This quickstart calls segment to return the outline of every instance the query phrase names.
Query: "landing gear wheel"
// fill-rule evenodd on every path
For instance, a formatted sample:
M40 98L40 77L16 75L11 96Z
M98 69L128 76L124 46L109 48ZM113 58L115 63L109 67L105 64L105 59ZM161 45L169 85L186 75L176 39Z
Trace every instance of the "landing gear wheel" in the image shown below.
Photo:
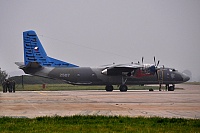
M113 90L113 86L111 85L106 85L105 89L106 89L107 92L112 92Z
M128 89L129 88L125 85L120 85L119 90L122 92L126 92Z
M174 91L175 89L175 87L173 86L169 86L168 89L168 91Z
M3 89L3 93L6 93L7 91L5 87Z

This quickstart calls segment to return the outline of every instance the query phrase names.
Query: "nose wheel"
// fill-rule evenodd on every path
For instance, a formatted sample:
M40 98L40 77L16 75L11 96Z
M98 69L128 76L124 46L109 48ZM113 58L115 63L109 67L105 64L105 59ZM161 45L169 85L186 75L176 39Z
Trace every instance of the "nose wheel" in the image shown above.
M165 89L167 91L174 91L175 89L175 85L173 83L172 86L169 86L169 84L166 84ZM159 91L161 91L161 84L159 84Z
M173 85L168 87L168 91L174 91L175 89L175 85L173 83Z

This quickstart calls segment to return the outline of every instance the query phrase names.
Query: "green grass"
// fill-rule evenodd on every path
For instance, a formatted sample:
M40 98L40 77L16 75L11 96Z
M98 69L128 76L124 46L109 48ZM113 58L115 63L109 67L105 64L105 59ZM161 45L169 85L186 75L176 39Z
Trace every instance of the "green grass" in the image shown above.
M136 132L143 133L154 133L158 132L173 133L181 132L188 133L196 133L200 132L200 119L193 119L171 118L161 118L155 117L151 118L137 117L136 118L116 116L78 116L64 117L56 116L54 117L40 117L31 119L27 118L12 118L6 117L0 118L0 132L4 133L11 132L20 132L18 133L28 132L80 132L84 133L85 132L105 133L110 132L116 133L117 132L138 133Z
M25 84L23 89L22 86L23 85L17 84L16 87L16 91L54 91L71 90L105 90L105 86L82 86L66 84L46 84L46 88L44 89L42 88L42 84L32 84L34 85L29 84ZM151 89L158 90L158 86L142 86L137 85L133 86L128 86L128 90L147 90ZM119 90L119 87L115 85L114 88L114 90ZM0 86L0 91L2 91L2 86ZM162 90L163 89L166 87L162 86ZM178 89L183 89L181 88L175 88Z
M186 82L183 84L195 85L200 85L200 82Z

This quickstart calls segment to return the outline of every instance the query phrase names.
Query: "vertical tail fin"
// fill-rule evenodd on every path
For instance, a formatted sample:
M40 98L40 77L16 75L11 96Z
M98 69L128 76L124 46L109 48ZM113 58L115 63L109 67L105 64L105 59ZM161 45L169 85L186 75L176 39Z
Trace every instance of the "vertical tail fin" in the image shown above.
M61 67L79 67L73 64L55 59L48 56L47 55L40 41L35 32L36 31L29 30L31 31L27 31L23 32L23 36L24 50L24 61L25 65L27 65L31 62L36 62L40 64L42 66Z

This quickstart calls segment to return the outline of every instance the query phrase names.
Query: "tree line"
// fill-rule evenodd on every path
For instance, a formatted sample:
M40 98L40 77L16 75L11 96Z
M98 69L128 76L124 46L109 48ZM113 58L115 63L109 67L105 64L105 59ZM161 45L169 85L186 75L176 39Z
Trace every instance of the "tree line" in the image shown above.
M10 78L10 79L15 80L16 83L18 84L22 84L23 81L23 84L63 84L64 82L60 80L58 80L46 78L36 76L24 75L22 76L24 77L20 76L15 76Z
M2 82L7 78L8 74L7 75L6 71L1 70L1 67L0 70L0 82Z
M41 77L26 75L19 76L9 77L8 79L8 73L7 75L6 71L1 70L1 67L0 70L0 83L1 83L6 79L14 80L16 84L22 84L23 81L23 84L60 84L64 83L63 81L59 80L50 79Z

